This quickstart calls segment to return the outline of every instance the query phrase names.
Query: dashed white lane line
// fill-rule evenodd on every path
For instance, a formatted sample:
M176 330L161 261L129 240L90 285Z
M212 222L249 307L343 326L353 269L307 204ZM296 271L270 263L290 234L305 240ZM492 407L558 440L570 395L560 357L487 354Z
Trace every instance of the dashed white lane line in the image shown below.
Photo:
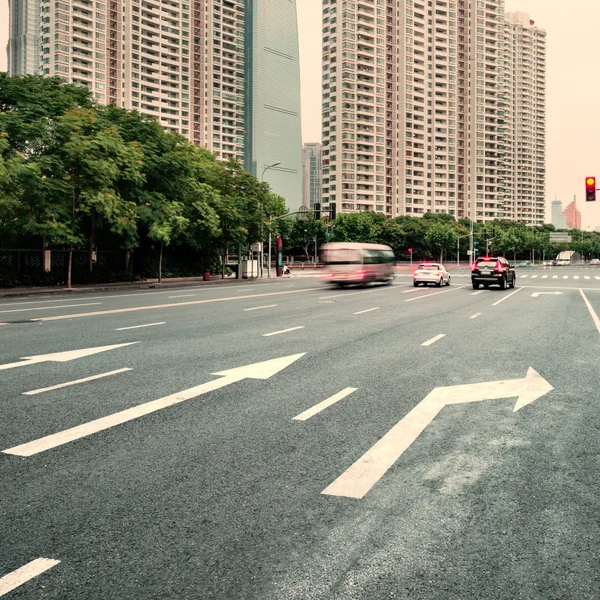
M582 289L579 289L580 293L585 303L597 329L600 334L600 320L597 315Z
M544 279L548 278L548 275L544 275L543 274L542 279Z
M584 276L584 279L589 280L590 278L590 276Z
M379 308L381 307L376 307L372 308L356 312L352 313L355 315L359 315L365 313L381 309Z
M446 334L440 334L423 343L422 346L429 346L438 341L446 336Z
M241 291L252 291L256 288L240 288Z
M0 312L1 313L7 313L24 312L45 310L62 309L67 308L88 306L99 305L103 303L97 302L95 303L90 303L67 305L43 307L26 308L5 310Z
M556 275L555 275L551 278L556 279L559 277Z
M293 331L306 328L304 327L306 326L299 326L291 328L290 328L283 330L272 332L267 334L263 334L263 337L268 337Z
M523 279L528 277L528 275L526 274L520 275L520 278L524 278Z
M563 276L563 279L568 279L568 276L564 275L566 276Z
M30 562L16 570L0 578L0 597L19 587L48 570L59 564L59 560L44 558L39 558Z
M418 288L414 288L416 289L412 289L401 292L403 294L407 294L412 293L419 292L422 290Z
M166 324L166 322L158 322L154 323L146 324L141 325L124 327L120 328L116 328L115 331L120 331L129 330L133 329L150 327L162 325Z
M274 305L269 305L254 307L244 309L244 312L259 310L276 307L279 305L275 304L272 304Z
M519 288L517 289L511 293L505 296L496 302L492 304L492 306L496 306L498 305L509 298L515 294L519 292L525 288Z
M410 302L412 301L424 299L429 297L447 293L455 291L463 288L467 286L462 285L464 286L456 286L452 289L447 290L433 293L421 296L410 298L405 300L405 302Z
M481 316L482 313L475 313L475 314L468 318L473 319L474 319L480 316Z
M348 387L327 399L305 411L293 418L293 420L301 421L305 421L332 405L353 393L357 388Z
M198 294L182 294L184 295L180 295L168 296L168 299L172 299L189 297L193 297L197 295Z
M25 392L21 395L35 395L46 392L71 386L90 381L95 380L133 370L132 368L120 368L122 369L115 370L92 376L47 387Z
M600 280L600 276L594 276L596 280Z
M7 325L9 324L7 323L0 323L0 326Z
M178 308L197 305L215 303L237 301L246 299L307 293L322 288L314 287L295 290L272 292L242 296L233 296L227 297L185 301L177 303L171 303L147 306L145 305L132 307L82 313L35 318L31 321L46 321L65 320L77 318L86 318L90 317L141 311L169 308Z
M341 297L345 297L362 294L380 292L395 289L401 287L406 287L406 284L394 284L386 287L379 286L373 289L365 290L354 292L349 292L332 295L322 296L324 297L319 297L319 300L326 300L333 299Z
M532 274L531 279L537 278L538 276L537 275L533 275Z
M485 292L490 290L479 290L481 291L472 292L471 295L476 295L483 294Z
M575 276L577 275L573 276L574 278L574 279L578 280L579 278L579 276Z

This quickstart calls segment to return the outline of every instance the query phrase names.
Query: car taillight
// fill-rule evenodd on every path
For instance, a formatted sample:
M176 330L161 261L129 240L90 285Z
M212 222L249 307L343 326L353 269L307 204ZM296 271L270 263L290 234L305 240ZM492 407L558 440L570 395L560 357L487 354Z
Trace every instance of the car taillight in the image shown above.
M423 272L420 270L416 270L414 273L414 275L420 274Z
M361 270L356 272L357 276L364 277L364 276L366 273L366 271L365 270Z
M502 264L501 263L497 263L495 269L495 270L499 272L503 272L504 270L504 268Z

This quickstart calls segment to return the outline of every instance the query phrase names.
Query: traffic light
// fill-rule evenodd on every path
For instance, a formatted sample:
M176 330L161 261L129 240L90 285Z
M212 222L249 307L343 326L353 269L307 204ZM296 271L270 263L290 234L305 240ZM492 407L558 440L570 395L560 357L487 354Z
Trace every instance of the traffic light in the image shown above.
M321 218L321 203L315 203L314 208L314 217L317 221L318 220Z
M333 203L331 204L330 205L330 220L335 220L336 218L336 205L337 204Z
M586 201L596 201L596 177L586 177Z
M412 254L412 248L408 248L408 253L411 254Z

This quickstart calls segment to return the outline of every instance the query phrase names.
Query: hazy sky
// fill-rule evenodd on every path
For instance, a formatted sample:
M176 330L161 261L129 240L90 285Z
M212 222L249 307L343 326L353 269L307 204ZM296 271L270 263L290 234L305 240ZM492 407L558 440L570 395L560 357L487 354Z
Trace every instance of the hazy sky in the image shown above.
M597 25L600 20L600 3L596 0L573 0L566 2L555 0L506 0L506 11L521 10L529 13L539 26L548 30L547 83L547 205L556 197L567 204L576 193L584 227L600 225L600 191L597 203L584 203L584 181L586 176L595 175L600 182L600 76ZM303 137L305 142L320 140L321 56L321 0L297 0L299 19L302 87ZM8 0L0 0L0 70L6 70L5 48L8 35ZM548 206L547 221L551 217Z

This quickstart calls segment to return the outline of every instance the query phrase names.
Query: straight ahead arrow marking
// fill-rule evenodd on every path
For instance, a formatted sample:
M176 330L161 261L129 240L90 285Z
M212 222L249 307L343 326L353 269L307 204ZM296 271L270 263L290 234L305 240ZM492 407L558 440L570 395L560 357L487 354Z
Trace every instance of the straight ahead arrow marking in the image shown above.
M28 457L127 422L168 407L197 397L248 378L257 379L268 379L296 361L306 353L301 353L219 372L212 374L222 377L217 379L162 398L139 405L39 439L2 451L6 454Z
M322 494L355 498L363 498L369 491L411 445L446 405L514 397L518 398L514 408L515 412L551 391L553 387L530 367L525 378L436 388L427 396L368 451L322 492Z

